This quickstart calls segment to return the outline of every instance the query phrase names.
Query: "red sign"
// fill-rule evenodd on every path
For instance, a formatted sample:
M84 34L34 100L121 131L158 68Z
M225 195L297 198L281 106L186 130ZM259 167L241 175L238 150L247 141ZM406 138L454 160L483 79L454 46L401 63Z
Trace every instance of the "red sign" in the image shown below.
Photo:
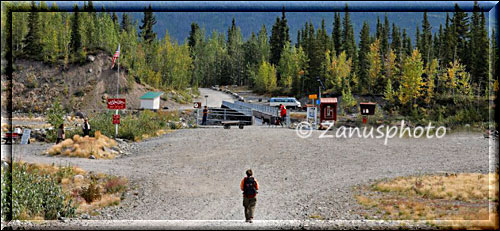
M201 108L201 102L194 102L194 108Z
M114 114L112 120L113 118L113 124L120 124L120 115L118 114Z
M108 109L116 109L120 110L121 109L125 109L126 107L126 99L122 98L109 98L107 101L107 105Z

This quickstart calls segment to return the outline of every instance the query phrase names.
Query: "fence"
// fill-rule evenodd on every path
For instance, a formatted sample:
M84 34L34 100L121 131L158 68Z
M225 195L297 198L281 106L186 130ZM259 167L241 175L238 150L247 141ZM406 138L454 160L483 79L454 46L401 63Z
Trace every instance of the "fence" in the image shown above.
M249 125L253 124L252 111L248 109L244 109L242 108L238 110L225 108L208 108L207 120L206 125L221 125L223 121L233 120L234 121L240 121L245 124ZM198 125L202 124L203 117L202 108L197 111L197 123Z

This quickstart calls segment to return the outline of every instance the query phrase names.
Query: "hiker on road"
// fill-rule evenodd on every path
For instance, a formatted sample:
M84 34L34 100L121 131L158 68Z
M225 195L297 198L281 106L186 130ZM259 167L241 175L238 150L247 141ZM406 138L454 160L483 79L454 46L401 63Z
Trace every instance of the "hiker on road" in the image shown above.
M203 112L202 125L206 125L207 118L208 114L208 109L206 105L203 110Z
M90 133L90 124L88 122L88 118L85 118L83 126L83 133L84 135L82 136L91 136L89 135Z
M241 182L240 187L243 192L243 203L245 214L246 222L253 223L253 219L256 203L257 200L256 195L258 192L259 188L257 180L253 177L253 173L251 169L250 169L246 171L246 175Z

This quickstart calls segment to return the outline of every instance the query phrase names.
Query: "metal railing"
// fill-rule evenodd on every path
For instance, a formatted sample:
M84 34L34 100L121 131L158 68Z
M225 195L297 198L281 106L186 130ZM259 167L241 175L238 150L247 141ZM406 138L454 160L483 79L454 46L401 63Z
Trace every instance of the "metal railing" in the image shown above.
M235 101L234 104L241 107L244 107L259 111L260 112L265 113L271 115L277 115L278 113L278 108L269 106L267 105L255 104L247 103L239 101Z
M252 108L242 105L236 104L237 100L235 103L232 103L227 101L223 101L222 104L224 106L237 111L248 116L252 116Z
M247 124L252 124L252 111L247 109L242 109L238 110L232 109L223 109L225 108L217 109L209 108L207 115L207 124L220 124L221 122L231 120L246 121L249 123ZM197 117L196 115L198 125L202 124L203 116L203 115L201 108L198 112L197 110Z

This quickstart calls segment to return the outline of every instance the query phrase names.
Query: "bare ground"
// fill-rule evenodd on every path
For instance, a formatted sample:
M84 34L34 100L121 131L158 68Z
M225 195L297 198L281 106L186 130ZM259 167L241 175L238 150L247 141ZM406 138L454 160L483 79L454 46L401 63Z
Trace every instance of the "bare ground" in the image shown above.
M241 193L238 185L246 169L252 168L260 185L255 220L299 220L316 218L341 220L364 219L356 212L359 208L351 192L353 186L384 178L438 172L487 172L489 141L477 133L448 135L441 139L396 138L389 140L387 147L383 145L383 140L354 138L348 139L318 139L319 132L314 132L311 138L301 140L292 129L252 126L242 130L234 128L227 130L221 128L185 129L134 144L131 155L113 160L95 160L41 155L49 144L13 145L14 159L34 162L77 165L87 170L125 176L131 180L132 188L124 201L118 206L107 209L92 219L115 220L239 220L243 218Z

